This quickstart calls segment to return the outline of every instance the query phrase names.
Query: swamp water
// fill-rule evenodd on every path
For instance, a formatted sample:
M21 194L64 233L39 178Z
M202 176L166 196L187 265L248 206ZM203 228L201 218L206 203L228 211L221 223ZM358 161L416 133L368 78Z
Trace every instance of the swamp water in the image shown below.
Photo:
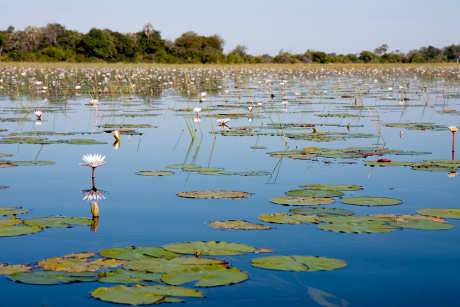
M460 125L459 66L280 67L148 66L4 66L0 67L0 129L1 177L0 264L27 264L22 268L0 266L1 306L109 306L114 302L136 303L171 302L181 298L188 305L219 306L251 305L280 306L453 306L458 304L460 237L457 170L460 161L452 159L450 126ZM240 199L181 197L180 192L218 190L249 192ZM86 153L104 154L106 165L97 167L93 192L90 167L79 165ZM220 229L210 225L225 227L228 220L240 220L261 225L259 230ZM104 278L120 268L134 274L151 274L103 282ZM133 248L96 253L109 247L152 246L166 248L135 252ZM212 257L221 261L208 267L183 262L200 262ZM97 200L100 213L98 220L91 217L90 203ZM253 259L273 256L288 256L267 264ZM148 286L173 284L195 290L155 288ZM118 144L108 130L125 129ZM362 201L347 197L389 197L387 204L381 198ZM425 208L458 208L450 211L418 211ZM344 184L358 187L308 186L317 184ZM29 212L8 211L1 208L20 206ZM81 252L95 252L70 257L42 260ZM204 241L179 247L169 243ZM41 217L73 217L78 219L33 219ZM119 287L114 295L100 287ZM37 121L33 110L42 110L41 121ZM168 261L183 259L182 264L173 267ZM231 120L220 127L217 120L227 118ZM141 284L145 293L131 293ZM24 230L10 227L26 228L32 234L18 235ZM245 244L230 246L212 241ZM313 256L330 258L299 258L293 256ZM201 288L196 281L213 286ZM198 117L192 110L201 107ZM218 197L215 191L205 196Z

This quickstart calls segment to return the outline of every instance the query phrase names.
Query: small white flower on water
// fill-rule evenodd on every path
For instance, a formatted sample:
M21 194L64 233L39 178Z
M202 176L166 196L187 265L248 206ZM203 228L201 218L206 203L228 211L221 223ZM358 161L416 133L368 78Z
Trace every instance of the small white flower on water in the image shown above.
M35 110L34 113L37 118L40 118L41 117L43 113L39 110Z
M93 168L94 168L105 165L106 164L105 160L105 156L103 156L99 154L85 154L87 155L83 155L82 159L85 163L80 164L83 166L89 166Z
M118 130L114 130L113 129L112 134L118 143L119 141L120 143L120 131Z
M93 105L97 105L99 101L100 100L96 99L92 98L90 103Z
M263 104L264 103L261 102L257 103L257 106L263 106Z
M203 99L204 98L207 96L207 93L205 92L201 92L200 95Z
M288 102L287 100L283 100L282 103L283 106L287 106Z
M37 120L36 122L35 120L35 125L39 126L42 125L42 121L41 120Z
M75 85L75 90L80 90L81 88L80 84L79 86L78 84L76 87Z
M253 111L253 106L248 106L248 111L251 112Z
M226 126L226 125L230 120L229 118L226 118L222 119L217 119L217 122L219 126Z
M195 107L193 110L194 113L198 115L201 111L202 109L203 108Z
M195 123L198 123L202 120L198 117L194 117L193 120Z
M388 91L392 91L393 89L394 88L390 87L389 86Z

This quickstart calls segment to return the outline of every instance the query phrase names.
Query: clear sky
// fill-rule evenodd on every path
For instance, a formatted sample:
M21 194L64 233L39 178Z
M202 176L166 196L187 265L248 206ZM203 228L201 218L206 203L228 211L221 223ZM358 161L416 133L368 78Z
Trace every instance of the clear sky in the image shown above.
M11 24L17 29L22 29L29 25L41 26L54 22L60 23L71 29L86 33L91 27L106 28L122 32L134 32L140 30L145 23L150 22L156 30L160 31L163 38L172 40L187 31L194 31L202 35L219 34L225 41L225 50L229 51L238 44L246 45L250 54L275 54L281 49L294 53L303 52L307 49L341 53L357 52L365 49L372 50L383 43L387 43L391 50L398 49L405 52L422 46L431 45L438 47L460 42L460 0L270 0L127 0L0 0L0 28L5 29Z

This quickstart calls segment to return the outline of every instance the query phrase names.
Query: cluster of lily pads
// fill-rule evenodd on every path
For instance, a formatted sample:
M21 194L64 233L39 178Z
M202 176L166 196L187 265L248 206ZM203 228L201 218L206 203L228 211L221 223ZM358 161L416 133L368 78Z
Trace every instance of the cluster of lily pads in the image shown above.
M96 282L119 285L108 287L99 287L91 292L91 296L100 300L115 303L135 305L182 302L182 298L204 298L203 290L181 287L181 285L192 283L195 288L203 288L228 285L242 282L248 279L248 274L233 266L227 260L203 256L219 256L238 255L252 253L273 252L265 247L257 249L245 244L210 241L195 241L191 242L166 244L161 247L151 246L128 246L108 248L97 252L83 252L45 259L32 264L0 264L0 275L7 275L10 280L19 283L38 285L48 285L65 284L77 282ZM290 255L252 258L251 263L254 267L273 270L296 271L328 271L342 268L348 265L344 261L332 258L309 256Z
M69 228L75 225L90 226L95 222L87 218L65 217L41 217L24 219L17 218L16 215L24 214L29 212L29 210L18 207L12 207L0 206L0 216L12 216L9 218L0 219L0 237L8 237L26 235L35 233L47 228Z
M286 191L287 196L274 198L270 202L281 205L297 207L289 209L289 214L282 212L260 215L259 219L265 222L279 224L302 224L306 223L317 224L319 229L342 233L375 233L388 232L406 228L422 230L441 230L452 229L454 225L447 223L444 218L460 218L460 209L443 209L429 208L418 210L416 214L397 215L393 214L355 215L351 210L318 206L331 204L335 201L333 197L343 196L343 191L351 191L362 190L361 186L355 185L333 184L312 184L303 186L303 189ZM340 198L341 203L349 205L374 207L399 205L403 202L398 199L387 197L363 196L353 196Z

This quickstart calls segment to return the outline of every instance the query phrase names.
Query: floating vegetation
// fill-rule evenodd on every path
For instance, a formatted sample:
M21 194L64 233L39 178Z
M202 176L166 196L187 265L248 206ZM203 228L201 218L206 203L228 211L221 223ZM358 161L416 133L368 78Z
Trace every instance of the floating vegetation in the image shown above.
M414 170L429 171L437 171L446 172L455 171L460 169L460 160L455 160L439 159L437 160L425 160L421 162L394 161L366 161L364 166L375 167L400 166L410 167Z
M440 218L459 219L460 219L460 209L454 208L425 208L417 211L417 214L418 213L425 216L431 216Z
M97 278L97 273L91 272L85 272L71 273L67 272L47 271L33 271L29 272L25 272L15 273L8 276L11 281L27 284L40 285L54 285L64 283L64 284L78 282L86 282L95 281Z
M32 270L32 267L29 265L20 264L16 265L2 264L0 262L0 275L10 275L15 273L26 272Z
M260 224L251 223L246 221L240 220L229 220L225 221L216 221L209 223L210 226L216 228L224 229L245 230L264 230L271 229L271 227Z
M192 282L197 281L194 285L196 287L209 287L229 285L238 283L248 279L248 274L239 270L237 267L227 268L223 266L208 266L197 270L194 267L186 268L180 271L172 271L163 275L162 280L163 282L174 285L180 285Z
M64 217L42 217L38 218L32 218L24 220L24 224L32 226L37 226L41 228L69 228L75 225L87 226L91 226L92 220L86 218Z
M302 186L304 189L313 190L328 190L347 191L354 191L363 189L363 187L358 185L335 184L334 184L310 184Z
M12 226L0 226L0 237L7 237L20 236L34 233L38 232L42 230L43 229L37 226L18 225L14 225Z
M123 267L130 270L145 272L160 273L166 273L176 271L181 271L188 268L193 268L200 269L214 266L223 267L227 267L228 263L224 260L207 258L190 257L186 257L180 256L172 259L158 258L152 258L136 259L126 262Z
M321 205L330 204L334 202L334 199L329 197L322 197L306 196L300 197L289 196L285 197L280 197L274 198L270 200L272 203L283 205L294 206L308 206Z
M203 297L202 293L193 289L159 285L152 286L140 285L136 285L128 287L121 285L110 287L111 288L101 287L91 292L91 295L96 298L103 301L121 304L136 305L146 305L164 303L182 302L182 300L173 297Z
M96 127L107 129L112 129L137 128L158 128L155 126L153 126L149 124L126 124L121 123L117 124L107 124L99 125Z
M250 193L246 192L235 191L219 190L210 190L208 191L199 191L181 192L177 193L177 197L178 196L186 198L205 199L218 199L222 198L235 199L241 199L250 196Z
M18 215L27 213L30 210L24 209L21 207L9 207L1 206L0 209L0 216Z
M364 117L366 116L356 114L344 113L328 113L326 114L315 114L316 116L321 117L330 117L347 118L357 118Z
M157 258L172 259L180 255L169 251L168 251L160 247L150 246L126 246L122 247L116 247L104 249L98 253L104 257L111 258L122 260L130 260L146 258Z
M116 259L102 258L98 258L94 260L89 259L96 254L92 252L87 252L85 253L77 253L66 255L62 257L57 257L45 259L38 262L38 266L39 266L46 270L51 271L77 272L94 272L103 268L110 268L117 267L123 264L124 261Z
M346 233L354 233L358 234L371 233L381 233L394 231L400 228L396 226L385 222L386 221L377 217L361 216L351 215L353 216L326 216L317 218L322 222L326 223L318 225L319 229L335 232Z
M188 254L209 255L213 256L218 255L237 255L245 253L249 253L254 252L255 249L249 245L236 243L230 243L222 241L209 241L205 242L201 241L193 241L195 242L175 243L167 244L162 247L168 250L177 253Z
M346 204L352 205L363 206L390 206L397 205L402 203L402 200L397 199L388 197L383 197L361 196L357 196L355 197L350 197L342 198L341 201Z
M256 267L267 269L275 270L292 271L329 271L339 269L344 267L348 264L345 261L333 258L320 257L310 256L304 256L293 255L289 256L272 256L257 258L251 260L251 264Z
M412 123L388 123L384 124L384 126L389 127L399 128L411 130L422 130L420 131L429 130L434 130L438 131L445 130L448 128L446 126L434 124L432 123L426 123L422 122L418 123L410 122Z
M0 164L5 164L15 166L40 166L53 165L57 163L53 161L43 161L39 160L29 161L14 161L4 160L0 160Z
M167 168L176 169L180 169L187 172L192 172L197 173L203 175L229 175L250 176L266 176L272 174L264 171L227 171L223 168L211 167L202 167L198 165L194 164L171 164L166 166Z
M343 195L343 193L337 190L314 190L304 189L302 190L291 190L285 193L286 195L298 197L306 197L319 198L323 198L338 197Z
M316 218L315 216L308 216L300 214L292 214L292 215L281 212L277 213L269 214L263 214L258 217L262 221L270 223L283 224L292 224L313 223L317 223L319 222Z
M164 170L157 170L155 171L146 170L142 171L138 171L137 170L136 175L147 176L167 176L175 174L173 173L175 172Z
M98 275L98 281L105 283L121 283L125 284L134 283L139 283L143 281L150 281L161 282L161 274L157 273L149 273L118 269L112 270L114 271L100 272Z
M310 216L308 215L319 216L349 216L354 214L351 211L343 209L324 207L304 207L300 208L293 208L289 210L291 212L297 214L305 215Z

